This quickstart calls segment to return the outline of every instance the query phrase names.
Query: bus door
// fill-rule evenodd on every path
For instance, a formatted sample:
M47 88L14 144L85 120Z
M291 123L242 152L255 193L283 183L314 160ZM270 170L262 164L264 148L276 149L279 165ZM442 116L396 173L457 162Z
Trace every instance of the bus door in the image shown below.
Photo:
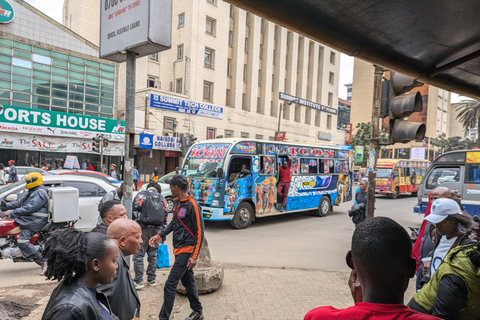
M463 185L463 189L458 189L462 194L462 204L470 215L476 215L480 217L480 152L467 152L467 158L465 166L465 182Z
M253 197L254 172L252 169L252 156L231 156L226 175L227 179L225 189L225 205L224 209L225 213L234 213L239 204L246 199L251 200Z
M255 206L256 215L265 215L277 213L277 209L275 205L277 201L277 166L276 168L277 158L275 155L260 155L258 163L258 175L255 179L254 186L254 193L253 202Z

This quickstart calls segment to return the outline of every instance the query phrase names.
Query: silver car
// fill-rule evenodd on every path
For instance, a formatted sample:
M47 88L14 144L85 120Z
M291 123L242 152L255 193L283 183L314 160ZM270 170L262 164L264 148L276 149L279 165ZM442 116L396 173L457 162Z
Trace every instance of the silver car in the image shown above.
M161 193L167 202L168 206L168 213L173 212L174 202L170 187L170 185L165 183L165 180L174 176L176 172L171 172L163 176L157 181L161 187L162 191ZM143 184L139 191L145 191L148 184L149 183L144 183L146 184Z

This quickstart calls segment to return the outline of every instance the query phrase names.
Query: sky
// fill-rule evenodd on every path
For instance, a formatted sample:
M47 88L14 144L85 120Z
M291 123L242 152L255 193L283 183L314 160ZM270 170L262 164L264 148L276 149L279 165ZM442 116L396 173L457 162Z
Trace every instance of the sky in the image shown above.
M56 20L60 23L62 23L63 0L25 0L25 1L52 18ZM353 79L353 64L354 58L345 54L341 54L340 68L339 85L339 98L346 99L347 90L344 84L352 83ZM460 102L460 101L469 98L462 97L456 94L452 93L451 102Z

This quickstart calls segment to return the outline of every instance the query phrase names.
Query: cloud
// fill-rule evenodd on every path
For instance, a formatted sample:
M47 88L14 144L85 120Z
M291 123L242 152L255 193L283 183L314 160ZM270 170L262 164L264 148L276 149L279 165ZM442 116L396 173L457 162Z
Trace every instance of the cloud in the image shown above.
M60 23L62 23L63 7L64 1L62 0L24 0L28 3L34 7L55 20Z

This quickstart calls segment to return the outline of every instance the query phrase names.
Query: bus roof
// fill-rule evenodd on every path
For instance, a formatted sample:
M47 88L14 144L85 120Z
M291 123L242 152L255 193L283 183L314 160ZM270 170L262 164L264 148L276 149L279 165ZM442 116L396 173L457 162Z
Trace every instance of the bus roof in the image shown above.
M473 162L480 162L480 150L476 149L470 149L468 150L460 150L452 151L445 153L438 157L432 162L435 163L444 164L459 163L463 163L467 162L467 157L467 153L471 153L473 157L478 160L473 160Z
M220 138L218 139L214 139L198 141L194 145L200 144L211 143L227 143L234 144L242 142L255 142L260 143L275 144L291 146L300 146L316 148L325 148L339 150L352 150L345 147L332 146L319 144L318 145L309 143L297 142L294 141L290 142L289 141L285 142L265 140L254 139L242 138Z
M424 160L406 159L378 159L377 162L377 167L388 168L392 168L398 163L403 161L404 162L418 162L427 163L431 162L428 160Z

